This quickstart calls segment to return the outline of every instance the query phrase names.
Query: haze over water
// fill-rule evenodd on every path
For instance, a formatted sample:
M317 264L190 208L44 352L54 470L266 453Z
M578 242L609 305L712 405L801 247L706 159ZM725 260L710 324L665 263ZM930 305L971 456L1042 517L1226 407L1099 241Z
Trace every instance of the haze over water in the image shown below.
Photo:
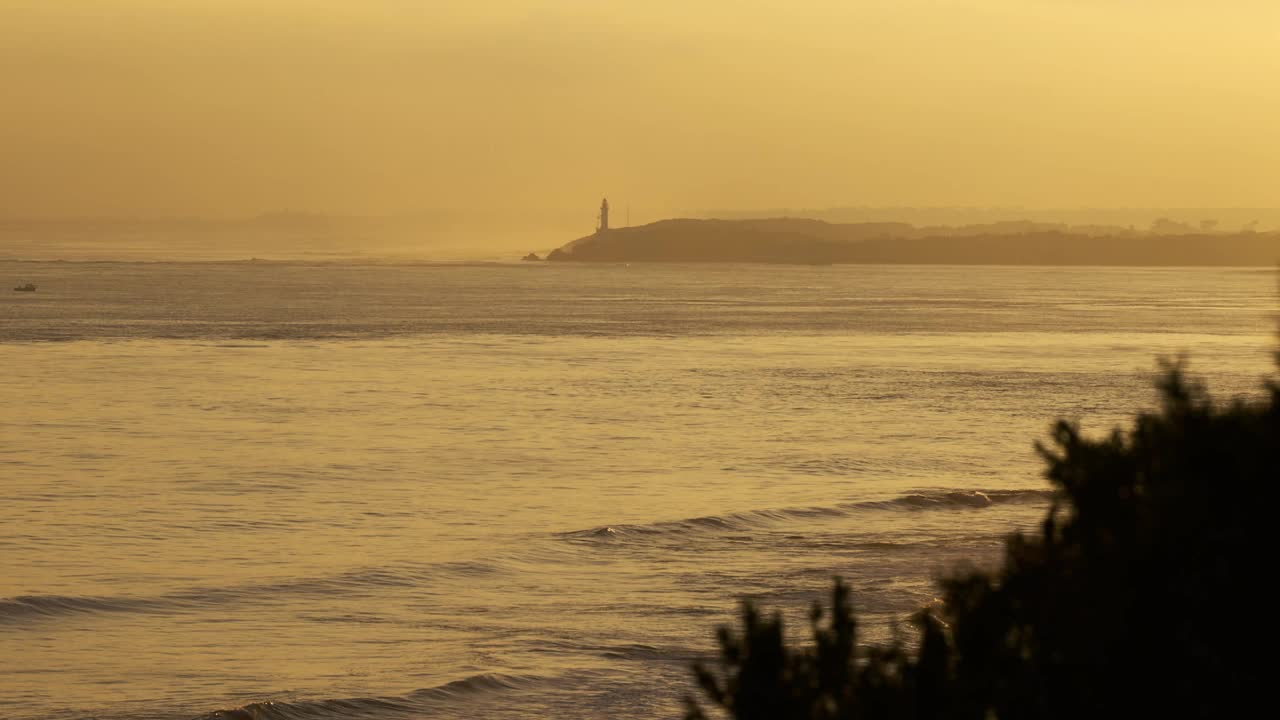
M9 718L189 718L264 702L239 717L676 717L692 658L712 652L714 627L733 618L736 597L751 596L798 616L837 572L849 579L876 636L933 598L931 576L956 561L993 559L1003 533L1035 522L1047 501L1032 444L1061 415L1101 432L1152 401L1154 357L1185 352L1220 395L1253 393L1270 368L1274 271L1224 269L459 265L1 263L0 276L37 282L40 292L0 294L0 361L6 369L0 455L0 715Z

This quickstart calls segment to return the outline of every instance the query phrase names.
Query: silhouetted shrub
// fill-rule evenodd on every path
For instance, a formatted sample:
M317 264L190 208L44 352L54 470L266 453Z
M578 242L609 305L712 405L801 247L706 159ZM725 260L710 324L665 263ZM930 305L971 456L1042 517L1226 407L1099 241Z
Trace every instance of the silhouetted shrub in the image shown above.
M1267 685L1258 653L1268 651L1255 608L1268 605L1265 524L1272 514L1269 490L1280 478L1280 387L1269 385L1264 400L1217 405L1201 385L1188 381L1181 366L1170 366L1160 382L1161 410L1136 416L1130 428L1091 440L1072 423L1057 422L1050 446L1038 445L1056 496L1037 533L1011 535L998 570L961 572L942 581L944 602L939 610L917 615L922 641L909 653L900 642L858 653L855 618L845 586L836 580L830 619L824 626L815 605L813 646L795 650L784 645L780 616L764 619L751 603L744 606L741 632L721 629L719 672L697 665L694 672L707 699L733 717L745 719L942 718L1243 717ZM702 707L691 698L688 718L705 718Z

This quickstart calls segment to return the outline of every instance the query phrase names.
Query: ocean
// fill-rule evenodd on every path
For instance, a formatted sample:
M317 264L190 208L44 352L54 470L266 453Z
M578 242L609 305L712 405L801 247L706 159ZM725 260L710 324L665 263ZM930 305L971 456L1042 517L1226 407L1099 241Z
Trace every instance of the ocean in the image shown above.
M715 627L735 620L741 597L783 611L800 639L808 606L839 574L852 584L868 642L884 639L935 595L934 578L960 563L991 564L1007 532L1033 527L1050 500L1033 445L1060 416L1102 433L1155 403L1156 358L1184 356L1221 398L1253 395L1274 366L1276 271L1255 269L659 265L45 262L3 262L0 277L39 285L37 293L0 292L0 716L11 720L231 718L672 718L692 689L689 663L713 655Z

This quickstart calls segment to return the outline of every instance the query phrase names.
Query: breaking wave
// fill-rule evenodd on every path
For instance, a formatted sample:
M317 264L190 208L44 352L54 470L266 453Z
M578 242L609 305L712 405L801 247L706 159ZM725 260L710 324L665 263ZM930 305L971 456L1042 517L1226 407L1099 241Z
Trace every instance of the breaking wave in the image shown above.
M1040 489L1036 490L951 491L932 493L919 493L906 495L886 501L872 501L843 505L842 508L865 510L877 509L892 510L916 510L970 508L980 508L1005 504L1029 504L1045 502L1052 498L1053 491Z

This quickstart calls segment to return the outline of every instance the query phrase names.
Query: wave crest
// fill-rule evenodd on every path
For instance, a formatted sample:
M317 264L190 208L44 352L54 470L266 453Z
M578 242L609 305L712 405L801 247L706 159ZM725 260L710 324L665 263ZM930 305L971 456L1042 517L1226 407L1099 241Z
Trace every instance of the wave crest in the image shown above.
M199 716L196 720L342 720L381 720L385 718L418 717L441 702L455 702L475 695L515 690L532 684L537 678L491 674L480 674L429 688L420 689L401 696L289 701L272 701L253 703L235 709L219 710Z
M907 512L976 509L1008 504L1032 504L1046 502L1053 496L1051 490L1019 490L963 491L953 490L910 494L886 500L846 503L834 506L767 509L717 516L705 516L640 525L611 525L563 533L559 536L572 542L593 542L618 540L631 536L679 535L712 532L746 532L780 522L826 517L831 518L845 517L864 512L887 511Z
M44 618L83 613L118 612L143 612L161 610L171 604L166 600L154 598L109 598L78 596L44 595L27 595L0 599L0 624L36 618Z
M456 561L430 564L361 569L326 577L299 578L229 587L192 588L150 597L104 597L48 595L27 595L0 599L0 625L44 620L74 615L112 613L151 613L180 612L243 602L256 598L269 599L282 595L305 596L352 595L388 588L424 586L436 581L467 580L501 572L502 568L485 562L471 561Z

